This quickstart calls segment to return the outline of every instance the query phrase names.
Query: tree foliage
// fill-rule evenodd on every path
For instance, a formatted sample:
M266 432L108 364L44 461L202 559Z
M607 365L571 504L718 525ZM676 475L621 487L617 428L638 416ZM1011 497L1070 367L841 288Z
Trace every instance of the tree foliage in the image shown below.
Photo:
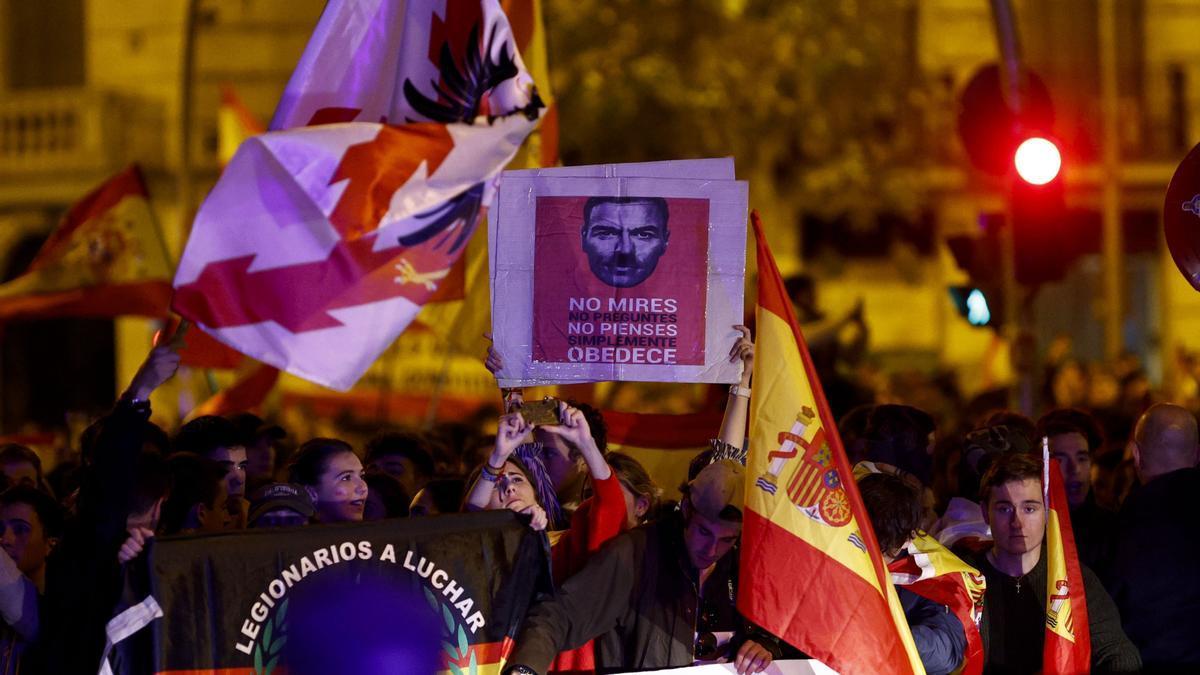
M928 99L918 71L916 54L917 8L914 0L547 0L546 15L554 93L561 110L561 147L564 164L619 162L734 155L741 178L750 178L755 204L772 204L777 221L793 222L801 212L862 222L883 210L909 212L919 203L916 186L897 168L917 166L923 153L923 114Z

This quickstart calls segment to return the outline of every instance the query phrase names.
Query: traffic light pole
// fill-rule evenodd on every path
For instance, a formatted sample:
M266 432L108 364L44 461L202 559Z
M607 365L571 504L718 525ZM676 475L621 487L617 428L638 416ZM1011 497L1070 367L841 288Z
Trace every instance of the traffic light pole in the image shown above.
M1011 202L1012 180L1019 180L1010 172L1007 179L1003 225L1001 229L1001 262L1002 268L1004 317L1003 334L1009 346L1010 363L1016 374L1016 380L1010 392L1009 407L1029 417L1033 414L1032 386L1031 355L1021 352L1033 346L1025 334L1022 318L1024 313L1018 305L1020 291L1016 278L1013 207ZM1009 0L990 0L1002 65L1002 77L1007 105L1019 115L1021 109L1020 54L1014 16Z
M1101 139L1103 176L1102 201L1102 237L1104 312L1103 320L1105 353L1106 359L1113 363L1123 351L1122 320L1124 315L1123 300L1123 237L1121 225L1119 171L1120 167L1118 132L1118 95L1116 49L1116 0L1099 0L1099 47L1102 123Z

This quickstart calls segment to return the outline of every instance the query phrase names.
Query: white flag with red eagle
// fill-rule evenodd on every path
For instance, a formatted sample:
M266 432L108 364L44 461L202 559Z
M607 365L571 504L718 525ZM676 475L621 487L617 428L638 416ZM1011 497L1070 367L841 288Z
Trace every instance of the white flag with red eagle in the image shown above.
M326 8L278 106L269 132L244 142L201 207L176 274L174 308L217 339L254 358L310 380L342 391L351 387L445 281L490 202L497 176L535 126L543 107L516 48L511 29L496 0L333 0Z

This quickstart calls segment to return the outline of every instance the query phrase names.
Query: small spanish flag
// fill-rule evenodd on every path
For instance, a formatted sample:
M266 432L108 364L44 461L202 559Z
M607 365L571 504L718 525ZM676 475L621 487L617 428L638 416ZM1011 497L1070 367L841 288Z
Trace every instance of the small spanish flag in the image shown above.
M1064 485L1057 461L1052 460L1049 455L1048 438L1043 437L1043 486L1047 517L1046 533L1047 579L1046 622L1043 661L1044 673L1086 673L1090 671L1091 646L1089 624L1082 572L1075 544Z

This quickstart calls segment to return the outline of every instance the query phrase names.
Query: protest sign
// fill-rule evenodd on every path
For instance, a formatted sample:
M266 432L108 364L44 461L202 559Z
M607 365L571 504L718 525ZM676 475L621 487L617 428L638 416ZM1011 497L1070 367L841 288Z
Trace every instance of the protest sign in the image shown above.
M620 165L504 173L498 197L498 216L490 225L494 340L506 367L497 374L502 387L611 380L703 382L736 382L740 374L740 364L728 362L728 348L738 336L731 326L742 323L747 183L727 179L733 166L726 159L640 165L620 171Z
M206 672L303 675L309 673L401 671L416 672L497 673L544 570L548 574L543 539L506 511L328 526L248 531L208 536L163 539L148 547L148 597L131 578L125 595L137 605L109 625L110 637L116 626L130 627L130 617L151 619L148 626L126 640L119 648L116 673L202 673Z

